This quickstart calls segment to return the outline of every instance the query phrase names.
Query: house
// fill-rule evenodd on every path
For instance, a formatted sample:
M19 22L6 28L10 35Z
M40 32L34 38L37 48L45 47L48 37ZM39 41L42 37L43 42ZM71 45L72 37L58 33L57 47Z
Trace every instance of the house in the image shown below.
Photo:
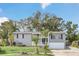
M19 43L27 46L33 46L32 37L32 35L36 35L39 36L39 40L40 39L38 44L39 46L43 46L47 43L50 49L64 49L65 47L65 40L66 36L65 38L65 33L61 31L59 32L50 32L48 33L48 37L42 37L44 36L40 37L41 33L39 32L14 32L14 41L15 43Z

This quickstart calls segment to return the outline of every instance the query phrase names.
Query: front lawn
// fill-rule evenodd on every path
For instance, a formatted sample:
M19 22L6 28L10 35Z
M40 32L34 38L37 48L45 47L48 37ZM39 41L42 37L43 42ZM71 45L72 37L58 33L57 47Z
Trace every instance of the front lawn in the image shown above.
M9 47L11 46L7 46L5 47L1 47L2 50L6 52L5 53L1 53L0 55L7 56L46 56L50 55L48 56L52 55L50 53L46 55L44 53L44 49L43 48L39 48L40 53L38 54L36 54L35 49L35 47L19 47L15 46Z

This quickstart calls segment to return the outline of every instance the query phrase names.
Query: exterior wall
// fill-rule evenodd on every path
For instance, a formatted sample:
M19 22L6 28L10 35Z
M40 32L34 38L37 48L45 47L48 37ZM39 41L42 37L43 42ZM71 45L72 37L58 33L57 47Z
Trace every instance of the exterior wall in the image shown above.
M24 45L28 46L32 46L32 38L30 33L24 33L24 38L22 38L22 33L20 33L19 32L18 37L17 39L17 34L14 34L14 42L18 43L22 43Z
M65 43L63 42L52 42L54 43L49 43L49 48L52 49L65 49Z
M59 33L60 32L56 33L52 33L55 37L55 39L51 39L51 37L52 36L48 35L48 45L50 49L64 49L65 47L65 40L66 36L65 38L65 33ZM62 38L63 37L61 40L60 35L62 34Z

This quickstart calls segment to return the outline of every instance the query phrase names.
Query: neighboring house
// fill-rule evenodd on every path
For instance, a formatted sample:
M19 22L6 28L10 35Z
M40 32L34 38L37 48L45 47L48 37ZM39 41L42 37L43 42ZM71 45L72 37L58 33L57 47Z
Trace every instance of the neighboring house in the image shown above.
M65 40L66 36L65 38L65 33L61 31L62 32L50 32L48 33L48 37L40 37L41 33L39 32L14 32L14 42L16 43L20 43L27 46L33 46L32 41L32 35L38 35L40 39L38 44L39 46L43 46L47 43L50 49L64 49L65 47Z
M24 20L17 21L13 21L13 23L16 27L17 28L18 28L17 32L19 30L20 31L26 31L27 32L32 30L32 27L31 20L24 19Z

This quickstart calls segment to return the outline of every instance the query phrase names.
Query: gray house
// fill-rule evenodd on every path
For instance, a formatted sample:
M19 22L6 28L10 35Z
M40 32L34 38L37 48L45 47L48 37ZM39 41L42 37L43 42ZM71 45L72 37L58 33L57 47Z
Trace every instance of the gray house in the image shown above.
M45 44L46 43L47 43L50 49L64 49L65 47L65 40L66 36L65 38L65 33L61 31L62 32L50 32L48 33L48 37L39 37L40 39L38 45L40 46L44 46ZM33 46L32 41L32 35L41 35L41 33L39 32L14 32L14 41L17 45L18 43L21 44L28 46Z

